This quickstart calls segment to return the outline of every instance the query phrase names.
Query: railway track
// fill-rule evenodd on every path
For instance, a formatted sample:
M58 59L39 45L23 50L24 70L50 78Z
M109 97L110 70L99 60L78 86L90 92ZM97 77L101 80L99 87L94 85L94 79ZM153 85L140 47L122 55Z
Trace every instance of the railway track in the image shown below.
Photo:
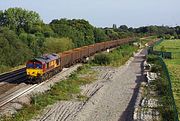
M34 84L32 85L28 84L30 85L23 83L25 84L15 84L7 83L3 85L5 86L3 89L3 86L0 86L0 107L2 107L8 103L19 97L21 97L28 94L40 86L48 82L49 81L55 76L57 75L55 75L49 79L39 84ZM61 74L65 73L72 68L67 68L67 69L59 73L61 73ZM25 78L24 80L20 80L23 82L27 81L26 80Z
M0 95L2 95L7 92L11 89L15 87L19 84L23 82L26 82L27 77L26 79L26 77L25 68L21 68L23 69L18 69L18 70L7 73L0 75Z
M14 71L3 74L0 75L0 82L11 82L18 79L19 78L23 77L21 76L25 77L26 76L25 71L25 67Z

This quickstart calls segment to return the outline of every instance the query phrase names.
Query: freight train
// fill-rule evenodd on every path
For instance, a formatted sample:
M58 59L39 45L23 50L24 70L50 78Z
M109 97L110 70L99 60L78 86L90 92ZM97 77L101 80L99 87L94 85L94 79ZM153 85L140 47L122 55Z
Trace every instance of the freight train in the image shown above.
M74 64L80 62L82 62L88 58L96 53L112 48L125 44L135 41L134 40L133 38L125 38L127 39L122 39L110 41L103 42L94 44L87 46L85 46L60 53L56 54L55 53L51 54L47 54L40 57L38 57L28 61L26 65L26 71L29 83L38 83L43 81L47 79L60 72L63 68L68 67L69 67Z

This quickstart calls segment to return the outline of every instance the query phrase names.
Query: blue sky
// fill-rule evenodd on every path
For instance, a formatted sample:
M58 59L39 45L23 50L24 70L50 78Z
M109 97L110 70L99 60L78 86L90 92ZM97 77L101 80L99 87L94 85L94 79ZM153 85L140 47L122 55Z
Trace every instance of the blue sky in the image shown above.
M129 26L136 27L148 25L166 25L173 26L180 25L180 0L0 0L0 9L3 10L7 9L10 7L20 7L38 12L45 23L49 23L51 20L56 19L65 18L74 19L72 18L81 19L85 19L89 21L93 25L99 27L109 27L113 24L120 25L124 25L124 24Z

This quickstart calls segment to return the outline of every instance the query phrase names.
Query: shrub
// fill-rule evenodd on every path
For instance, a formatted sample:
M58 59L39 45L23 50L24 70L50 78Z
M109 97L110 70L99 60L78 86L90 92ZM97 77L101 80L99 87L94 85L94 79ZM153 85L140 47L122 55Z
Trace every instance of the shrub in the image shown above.
M158 56L154 55L148 55L147 58L147 62L152 63L154 63L158 58Z
M106 65L110 64L110 57L106 54L104 54L100 53L102 54L97 54L94 58L93 62L96 64L102 65Z
M155 65L157 64L153 65L152 64L151 71L152 72L160 72L162 69L163 68L159 65Z
M1 65L0 66L0 73L2 73L10 70L10 67L9 66Z

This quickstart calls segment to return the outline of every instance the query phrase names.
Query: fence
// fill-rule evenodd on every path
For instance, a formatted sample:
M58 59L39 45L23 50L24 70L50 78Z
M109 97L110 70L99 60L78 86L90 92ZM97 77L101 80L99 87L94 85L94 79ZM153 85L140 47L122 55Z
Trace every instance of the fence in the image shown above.
M172 58L175 59L180 59L180 52L173 52L172 54Z
M158 41L150 47L148 49L148 54L154 54L159 56L158 59L162 67L162 71L164 75L164 78L166 79L162 80L166 82L163 82L167 84L165 91L166 89L167 91L165 92L167 92L165 96L167 96L167 97L168 100L165 101L170 102L166 104L164 110L166 110L166 108L171 108L168 110L172 111L168 113L172 114L171 115L173 119L170 120L175 121L179 121L178 116L177 108L175 102L173 94L171 81L169 73L166 65L162 58L163 57L172 57L172 54L168 52L155 51L153 50L153 46L155 46L159 44L164 40L162 39L159 41ZM166 118L164 120L170 121L168 119L168 115L165 115ZM180 53L176 53L178 54L175 56L180 55Z
M152 50L154 49L149 49L148 52L148 54L152 54L157 55L163 58L168 59L172 59L172 53L170 52L156 51Z
M166 95L164 96L168 97L168 100L166 100L166 103L165 108L166 106L165 110L167 108L171 108L169 110L172 112L169 112L172 117L173 115L172 119L173 117L172 121L179 121L178 117L178 113L175 102L173 94L171 81L169 73L167 67L165 63L161 57L158 57L158 59L162 67L162 71L164 75L164 78L166 78L162 81L166 81L163 83L167 84L166 89ZM164 115L167 117L164 119L168 119L169 118L169 115ZM170 120L166 120L168 121Z
M152 54L157 55L163 58L167 59L171 59L172 57L172 53L170 52L159 51L155 51L154 52L153 47L159 45L163 40L164 39L160 39L160 40L156 42L148 48L148 54Z

